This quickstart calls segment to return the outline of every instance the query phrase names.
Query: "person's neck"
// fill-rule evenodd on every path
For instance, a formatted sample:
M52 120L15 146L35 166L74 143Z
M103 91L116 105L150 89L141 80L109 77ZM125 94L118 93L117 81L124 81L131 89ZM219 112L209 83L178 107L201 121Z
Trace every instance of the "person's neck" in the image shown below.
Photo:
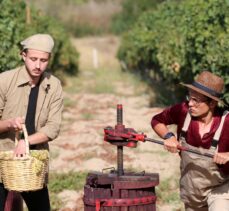
M204 115L200 117L198 118L200 119L198 119L201 124L206 125L210 124L212 122L213 118L213 113L214 112L210 111Z
M40 80L40 78L31 78L30 85L32 87L33 87L37 86Z

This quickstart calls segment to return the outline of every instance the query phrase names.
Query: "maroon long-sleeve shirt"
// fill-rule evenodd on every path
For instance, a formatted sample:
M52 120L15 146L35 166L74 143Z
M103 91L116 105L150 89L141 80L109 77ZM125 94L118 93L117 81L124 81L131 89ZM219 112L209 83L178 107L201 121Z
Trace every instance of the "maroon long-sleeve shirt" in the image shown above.
M210 148L214 135L216 131L219 126L223 112L223 110L218 108L217 108L213 116L213 122L211 126L210 132L207 133L201 138L199 131L198 121L194 118L192 117L186 136L186 139L187 143L193 146L198 147L202 147L208 149ZM173 124L177 125L177 135L179 138L185 119L186 115L188 111L188 106L187 102L182 102L184 103L177 104L166 109L153 117L151 123L152 127L153 127L159 123L164 123L165 125L169 125ZM220 138L218 145L218 152L229 152L229 115L225 118L225 120ZM224 165L219 165L220 168L224 173L229 174L229 162L228 162Z

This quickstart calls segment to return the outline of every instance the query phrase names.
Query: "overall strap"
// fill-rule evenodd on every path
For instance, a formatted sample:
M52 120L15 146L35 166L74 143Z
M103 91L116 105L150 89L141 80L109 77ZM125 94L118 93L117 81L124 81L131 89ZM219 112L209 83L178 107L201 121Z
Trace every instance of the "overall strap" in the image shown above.
M189 112L187 112L186 116L182 130L183 132L187 132L189 125L191 121L191 116Z
M218 143L222 130L225 120L226 117L229 112L226 110L225 110L221 119L220 125L219 126L217 130L216 131L211 144L211 149L216 149L218 145Z
M189 112L187 112L183 126L181 131L180 138L178 139L184 138L186 137L184 137L187 131L191 121L191 116Z

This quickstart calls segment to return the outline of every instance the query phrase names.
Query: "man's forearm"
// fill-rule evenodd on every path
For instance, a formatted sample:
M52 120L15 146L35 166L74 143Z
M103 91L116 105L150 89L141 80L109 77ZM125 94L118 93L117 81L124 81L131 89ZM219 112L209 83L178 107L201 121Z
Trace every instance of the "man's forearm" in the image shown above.
M30 135L29 134L28 140L30 145L39 144L47 142L50 140L44 133L38 132L37 133Z

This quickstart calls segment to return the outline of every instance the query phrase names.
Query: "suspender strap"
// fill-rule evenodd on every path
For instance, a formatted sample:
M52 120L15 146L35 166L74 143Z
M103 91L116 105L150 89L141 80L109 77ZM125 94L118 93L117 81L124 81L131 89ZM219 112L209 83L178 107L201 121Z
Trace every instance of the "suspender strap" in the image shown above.
M220 124L217 130L216 131L212 141L211 148L216 148L218 144L218 143L222 130L225 120L226 117L229 112L228 111L224 111L223 116L222 116Z
M187 132L189 125L191 121L191 116L189 112L188 111L184 122L184 124L182 130L182 132Z
M211 149L216 149L218 144L219 139L221 135L222 130L225 120L226 117L229 112L229 111L224 111L223 116L222 116L220 124L217 130L218 131L216 131L211 144ZM184 135L187 131L190 123L191 121L191 116L189 112L188 111L184 122L184 123L181 134L181 136L185 136Z
M183 126L179 137L179 140L184 139L185 139L186 133L190 124L191 120L191 116L189 112L187 112Z

